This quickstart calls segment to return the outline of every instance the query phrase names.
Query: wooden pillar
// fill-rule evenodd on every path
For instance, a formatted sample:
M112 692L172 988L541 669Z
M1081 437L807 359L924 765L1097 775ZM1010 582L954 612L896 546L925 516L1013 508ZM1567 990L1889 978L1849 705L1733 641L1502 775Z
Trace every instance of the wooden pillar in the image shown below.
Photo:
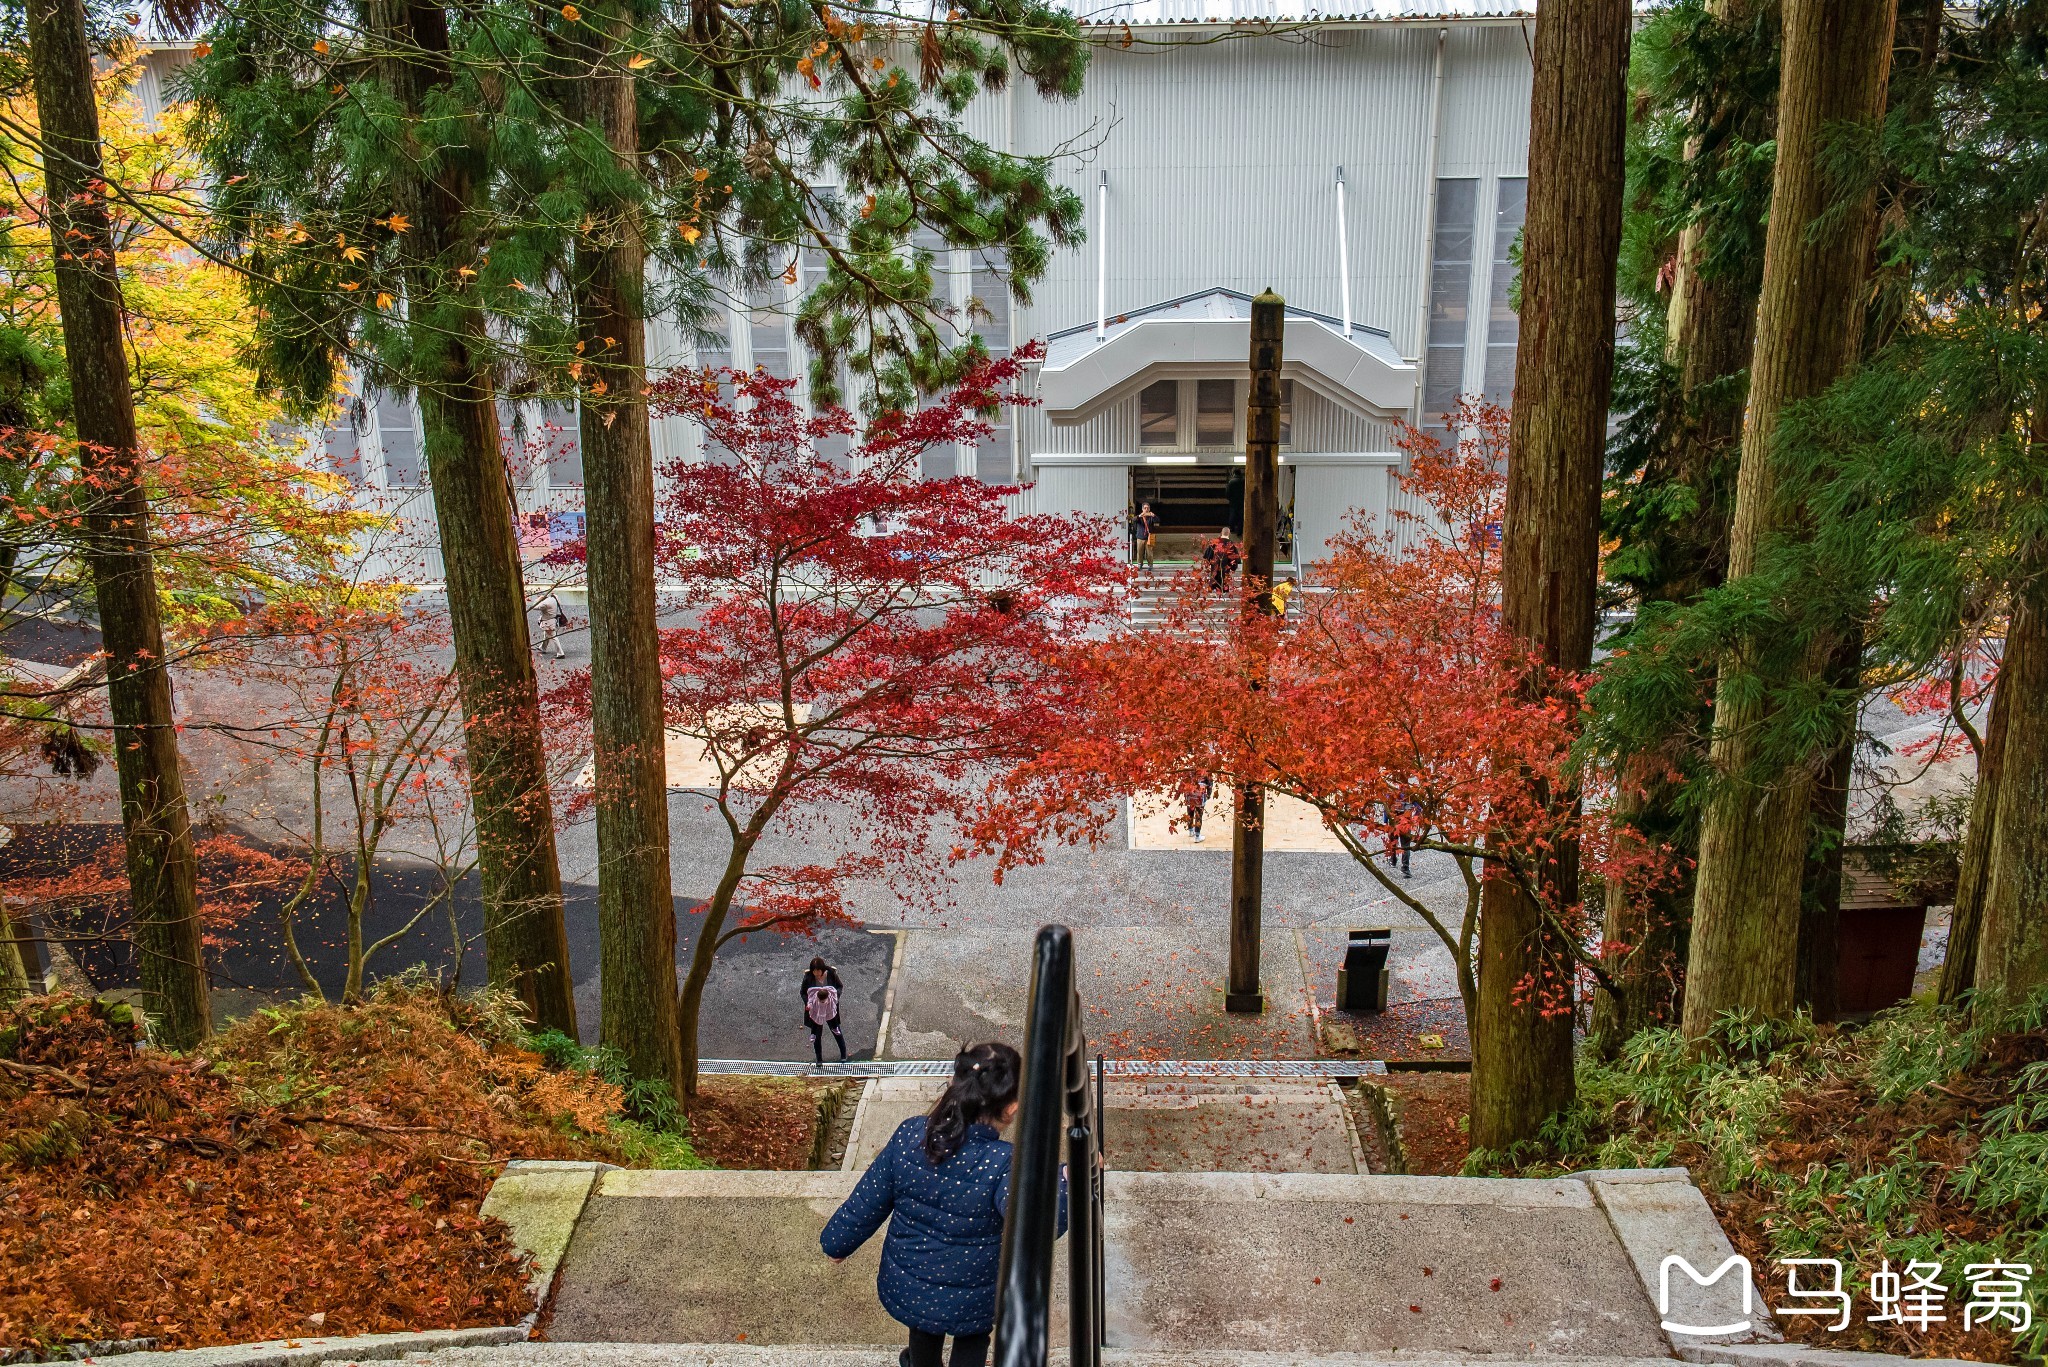
M1242 576L1243 610L1247 614L1273 611L1270 597L1277 538L1278 458L1284 301L1268 288L1254 300L1250 332L1250 381L1247 405L1247 443L1242 515L1244 560ZM1241 783L1236 788L1233 830L1230 959L1225 1005L1228 1012L1260 1013L1264 1006L1260 982L1260 952L1264 839L1264 794L1260 785ZM1255 670L1252 687L1258 687L1261 670Z

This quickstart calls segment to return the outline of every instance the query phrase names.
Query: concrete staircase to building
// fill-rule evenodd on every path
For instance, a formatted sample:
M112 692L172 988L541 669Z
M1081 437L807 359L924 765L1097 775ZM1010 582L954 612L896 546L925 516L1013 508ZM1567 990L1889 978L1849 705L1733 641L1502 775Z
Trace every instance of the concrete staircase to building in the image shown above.
M1136 630L1164 625L1173 599L1178 592L1188 566L1172 565L1163 568L1134 570L1133 593L1129 603L1128 615L1130 624ZM1275 568L1275 578L1296 576L1295 566L1283 564ZM1230 609L1220 603L1205 614L1208 619L1217 619Z
M1733 1367L1889 1367L1900 1360L1782 1343L1759 1291L1737 1270L1703 1286L1666 1266L1674 1258L1711 1277L1733 1254L1722 1228L1683 1168L1592 1172L1551 1179L1412 1177L1368 1173L1343 1096L1321 1079L1130 1077L1105 1086L1106 1367L1672 1367L1675 1359ZM127 1355L102 1361L122 1367L328 1367L399 1358L433 1367L885 1367L896 1362L903 1332L875 1300L880 1237L842 1265L821 1256L818 1234L897 1123L929 1107L935 1079L891 1076L868 1081L840 1171L639 1171L586 1163L513 1162L484 1203L533 1256L537 1311L523 1326ZM1051 1310L1051 1342L1065 1345L1067 1289L1063 1255Z
M1404 1177L1354 1173L1111 1172L1106 1179L1105 1228L1111 1361L1137 1364L1371 1360L1670 1360L1676 1348L1656 1305L1662 1260L1674 1254L1710 1272L1732 1251L1710 1209L1681 1169L1586 1174L1549 1180ZM557 1344L661 1343L666 1362L889 1362L902 1333L873 1297L880 1238L842 1265L824 1260L816 1242L824 1222L857 1181L858 1172L642 1172L573 1164L521 1163L507 1168L485 1209L505 1218L538 1259L537 1284L548 1297L540 1328ZM1671 1318L1680 1323L1726 1325L1730 1303L1746 1302L1749 1330L1685 1342L1692 1349L1777 1338L1756 1296L1741 1297L1734 1275L1704 1289L1674 1277ZM1064 1342L1064 1277L1056 1279L1052 1341ZM716 1345L790 1349L796 1358L735 1355ZM591 1350L590 1364L627 1361Z

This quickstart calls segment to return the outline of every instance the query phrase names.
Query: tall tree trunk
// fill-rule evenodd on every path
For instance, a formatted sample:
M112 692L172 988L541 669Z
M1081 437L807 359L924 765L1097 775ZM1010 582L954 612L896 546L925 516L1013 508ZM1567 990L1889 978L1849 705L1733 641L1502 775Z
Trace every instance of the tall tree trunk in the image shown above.
M1746 388L1744 377L1753 345L1760 270L1705 271L1700 264L1710 242L1696 223L1681 236L1669 348L1679 367L1678 411L1669 418L1671 437L1644 480L1678 485L1693 490L1697 511L1666 551L1667 572L1661 583L1645 590L1646 599L1688 603L1725 578L1732 493L1724 471L1740 435ZM1605 888L1602 942L1622 947L1605 954L1605 969L1621 988L1621 995L1601 991L1595 998L1590 1038L1598 1053L1611 1058L1627 1038L1643 1028L1670 1023L1679 1009L1682 956L1690 931L1693 879L1688 872L1677 885L1645 893L1612 879ZM1623 818L1641 834L1687 853L1697 851L1699 817L1682 799L1682 786L1653 778L1623 798Z
M1809 821L1806 861L1802 876L1800 920L1796 958L1795 999L1817 1021L1832 1021L1838 1013L1840 917L1850 785L1853 777L1856 731L1855 716L1849 716L1816 784ZM1850 626L1837 643L1827 670L1832 687L1855 693L1861 678L1863 636L1860 627Z
M1284 345L1284 299L1268 288L1253 300L1249 332L1246 465L1240 517L1244 549L1241 611L1247 621L1272 611L1273 570L1277 539L1278 439ZM1228 1012L1256 1014L1265 1009L1260 979L1266 798L1263 787L1242 781L1235 786L1228 970L1224 1003ZM1262 657L1254 665L1248 687L1257 690L1265 686L1267 663Z
M1730 554L1730 578L1749 574L1769 540L1797 529L1803 515L1783 497L1774 446L1779 417L1788 405L1826 389L1858 352L1874 193L1843 204L1821 168L1828 144L1842 125L1871 127L1883 112L1896 0L1787 0L1772 205ZM1722 667L1711 750L1718 782L1704 809L1683 1025L1687 1035L1702 1035L1721 1012L1746 1006L1772 1018L1791 1015L1794 1004L1801 887L1816 770L1825 757L1759 776L1759 730L1770 722L1769 706L1748 678L1755 643L1741 643ZM1833 645L1822 642L1802 667L1816 677L1825 670Z
M671 881L664 724L655 588L653 478L645 385L644 311L645 248L636 206L614 197L595 204L576 243L574 292L585 377L580 424L585 479L601 969L601 1036L635 1078L664 1083L680 1098L684 1093ZM625 176L637 170L639 129L634 78L625 65L632 23L622 4L592 5L584 20L599 36L590 67L578 80L584 124L602 134Z
M1998 993L2011 1002L2048 983L2048 588L2037 575L2016 598L1997 686L2001 697L2011 694L1998 781L1997 813L1990 837L1987 881L1983 896L1975 978L1978 991Z
M2013 693L2002 672L1995 685L1977 761L1977 779L1961 855L1948 941L1938 987L1938 1000L1944 1004L1955 1004L1974 987L1985 892L1989 878L1992 837L1996 826L2004 744Z
M103 195L100 132L84 10L80 0L29 0L28 19L35 92L43 141L48 219L86 499L86 550L103 634L134 925L145 1008L156 1020L157 1039L168 1048L189 1049L210 1033L209 991L198 916L195 860L179 758L150 537L149 512L123 332L124 311L108 211Z
M1690 880L1674 888L1647 891L1610 878L1604 888L1602 927L1603 968L1621 991L1599 991L1594 998L1588 1043L1598 1057L1614 1059L1627 1039L1644 1029L1669 1023L1677 1007L1680 960L1689 912ZM1617 800L1618 814L1631 830L1654 841L1670 827L1685 824L1674 785L1653 779L1643 791L1625 791Z
M31 983L26 927L19 928L6 912L4 898L0 898L0 1004L10 1003L37 992Z
M399 106L408 112L409 144L398 151L396 206L412 222L405 273L416 386L442 553L476 824L487 974L492 984L515 992L535 1026L575 1036L576 1028L551 798L527 623L522 567L490 375L485 362L486 327L483 312L465 297L457 270L471 267L479 250L470 222L481 156L457 142L434 147L418 134L431 91L451 81L450 35L445 9L419 0L375 0L383 73Z
M1535 34L1528 216L1524 239L1520 346L1510 435L1504 545L1503 620L1508 629L1537 652L1547 669L1576 673L1590 666L1594 634L1601 482L1614 353L1616 267L1624 185L1623 147L1630 12L1627 0L1540 0ZM1475 1148L1499 1151L1533 1136L1544 1119L1573 1098L1572 1011L1573 959L1542 907L1506 879L1492 879L1485 887L1480 929L1479 1008L1473 1036L1471 1140ZM1559 910L1579 904L1576 844L1556 848L1540 872L1544 896ZM1575 804L1576 794L1544 792L1543 801Z

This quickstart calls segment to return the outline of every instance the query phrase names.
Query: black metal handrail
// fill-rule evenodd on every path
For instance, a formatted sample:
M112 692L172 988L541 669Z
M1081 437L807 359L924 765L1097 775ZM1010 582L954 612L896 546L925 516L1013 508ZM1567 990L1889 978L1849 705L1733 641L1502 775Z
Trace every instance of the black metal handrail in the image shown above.
M1072 1367L1100 1367L1104 1323L1103 1234L1103 1180L1099 1161L1101 1078L1099 1060L1092 1077L1079 1006L1071 933L1066 926L1043 926L1036 939L1009 1201L1000 1261L995 1339L995 1367L1043 1367L1047 1363L1060 1185L1060 1153L1063 1124L1071 1196L1069 1228L1069 1324Z

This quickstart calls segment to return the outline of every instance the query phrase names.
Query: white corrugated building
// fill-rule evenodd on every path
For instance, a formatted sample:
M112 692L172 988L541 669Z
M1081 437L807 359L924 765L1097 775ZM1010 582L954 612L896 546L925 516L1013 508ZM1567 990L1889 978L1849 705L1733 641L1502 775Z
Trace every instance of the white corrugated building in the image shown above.
M1046 340L1030 408L979 450L934 453L925 473L1029 484L1028 507L1120 515L1149 499L1171 528L1211 535L1226 519L1240 454L1249 297L1270 285L1289 302L1281 507L1292 516L1295 562L1312 562L1351 509L1381 514L1394 496L1397 420L1426 424L1461 392L1505 400L1512 380L1518 322L1506 303L1525 202L1533 3L1392 4L1342 17L1280 18L1274 0L1147 0L1093 13L1088 32L1100 40L1078 100L1046 102L1018 83L972 108L968 127L998 149L1055 159L1055 175L1086 200L1088 242L1056 256L1027 306L1010 298L999 256L948 250L939 256L959 318L997 349ZM648 342L655 364L735 364L800 375L806 362L789 321L816 264L805 260L794 285L774 284L735 301L716 347L657 323ZM417 422L408 399L383 394L367 405L360 428L330 431L329 450L378 497L424 513ZM572 412L522 412L521 429L551 442L552 455L521 471L522 510L570 512L581 502ZM696 458L700 434L687 420L657 423L656 461Z

